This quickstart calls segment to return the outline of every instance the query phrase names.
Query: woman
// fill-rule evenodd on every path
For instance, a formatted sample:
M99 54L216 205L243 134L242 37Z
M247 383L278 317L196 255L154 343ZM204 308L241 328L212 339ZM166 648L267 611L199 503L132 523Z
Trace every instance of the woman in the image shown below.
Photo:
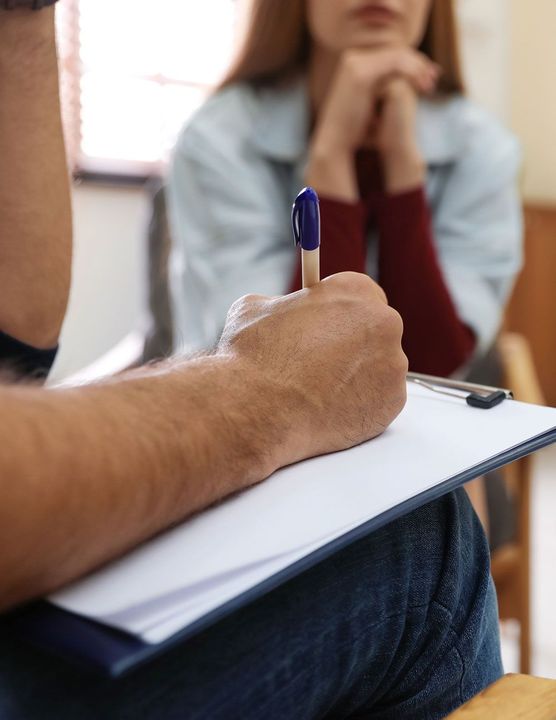
M300 287L300 273L289 226L290 204L302 185L314 185L321 197L323 276L343 270L366 272L377 279L405 322L404 345L412 370L443 375L464 371L472 357L483 354L493 343L506 299L521 263L521 218L515 180L518 168L517 143L499 124L463 97L451 0L257 0L253 3L243 48L219 90L192 119L179 140L170 182L170 203L175 245L172 270L177 339L192 348L211 346L218 337L229 304L244 293L280 294Z
M493 121L462 97L451 5L445 0L253 0L244 46L223 85L189 123L180 137L170 180L169 203L174 240L172 271L176 346L195 350L215 343L231 301L244 293L280 294L300 286L299 261L292 244L290 205L303 184L312 184L320 194L322 223L321 268L323 276L341 270L366 271L380 281L405 323L405 349L414 370L446 374L458 371L493 342L503 304L519 265L520 221L514 183L518 155L514 141ZM455 521L445 530L439 553L454 580L439 601L433 634L467 641L463 651L448 642L422 666L415 662L418 648L392 641L408 662L401 674L388 661L386 673L370 665L365 677L365 700L353 684L337 683L351 703L350 710L329 703L330 717L440 717L501 674L495 597L475 592L473 572L492 588L484 534L469 529L476 519L464 493L447 495L449 502L459 501L452 517L443 509L441 523ZM394 554L418 563L419 551L407 530L390 527ZM430 706L428 678L436 677L443 710ZM465 624L456 630L446 607L457 606ZM375 596L388 596L400 581L390 576ZM297 715L310 717L306 691ZM451 698L450 666L460 695ZM421 538L431 523L419 523L415 537ZM404 704L391 703L384 682ZM412 689L404 687L404 676L417 679ZM457 569L461 558L474 557L467 567ZM340 600L352 605L352 595L343 591ZM376 551L381 542L372 536L368 544ZM466 599L460 600L461 588L473 589ZM430 634L418 627L419 644ZM388 564L381 560L376 567L388 574ZM362 613L363 624L376 621ZM308 667L318 667L314 657Z

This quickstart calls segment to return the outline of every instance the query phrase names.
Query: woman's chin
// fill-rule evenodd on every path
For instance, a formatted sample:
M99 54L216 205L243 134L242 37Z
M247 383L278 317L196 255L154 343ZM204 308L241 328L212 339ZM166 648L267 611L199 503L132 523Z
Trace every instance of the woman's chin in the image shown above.
M365 49L370 49L384 47L390 47L406 45L400 37L398 33L391 28L364 28L353 34L350 47Z

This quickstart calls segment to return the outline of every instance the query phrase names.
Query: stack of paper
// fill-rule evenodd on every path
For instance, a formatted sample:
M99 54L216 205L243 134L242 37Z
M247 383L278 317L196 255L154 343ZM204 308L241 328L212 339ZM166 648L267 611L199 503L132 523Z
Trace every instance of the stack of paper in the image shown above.
M457 483L480 474L487 460L509 460L498 456L536 437L540 446L556 439L556 410L507 401L489 411L471 408L462 400L438 396L428 390L409 385L407 408L382 436L354 449L309 460L279 471L263 483L228 500L155 539L50 598L55 605L138 636L147 643L159 643L216 608L237 597L373 518L381 518L377 525L400 513L399 505L416 496L418 505L452 488L445 482L455 478Z

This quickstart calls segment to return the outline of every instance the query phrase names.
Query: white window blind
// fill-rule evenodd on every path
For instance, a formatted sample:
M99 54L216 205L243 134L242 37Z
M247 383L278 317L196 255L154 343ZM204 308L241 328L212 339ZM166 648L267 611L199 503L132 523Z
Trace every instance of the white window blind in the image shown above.
M83 172L124 175L144 175L159 171L163 167L182 125L203 100L210 89L221 77L232 56L236 31L236 4L231 0L61 0L57 11L58 39L62 73L62 94L67 144L74 169Z

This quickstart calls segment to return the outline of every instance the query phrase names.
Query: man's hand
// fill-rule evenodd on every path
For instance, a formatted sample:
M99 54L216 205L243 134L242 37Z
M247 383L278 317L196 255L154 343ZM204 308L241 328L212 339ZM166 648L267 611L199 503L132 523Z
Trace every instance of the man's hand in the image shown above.
M314 455L346 448L380 434L400 412L405 403L407 360L401 348L402 322L397 312L387 306L383 291L367 276L351 273L344 273L326 279L316 286L285 297L272 299L258 296L248 296L236 302L230 312L217 352L227 353L250 365L253 376L262 376L269 384L269 394L278 401L272 411L291 431L287 441L275 449L279 453L276 464L281 465Z
M233 306L220 344L213 354L189 360L174 360L141 369L90 387L54 391L20 387L0 388L0 434L4 446L0 459L0 609L53 590L224 497L263 480L277 468L309 456L346 448L378 434L394 419L404 405L407 362L400 345L401 319L385 303L383 293L368 277L344 273L285 298L245 298Z

